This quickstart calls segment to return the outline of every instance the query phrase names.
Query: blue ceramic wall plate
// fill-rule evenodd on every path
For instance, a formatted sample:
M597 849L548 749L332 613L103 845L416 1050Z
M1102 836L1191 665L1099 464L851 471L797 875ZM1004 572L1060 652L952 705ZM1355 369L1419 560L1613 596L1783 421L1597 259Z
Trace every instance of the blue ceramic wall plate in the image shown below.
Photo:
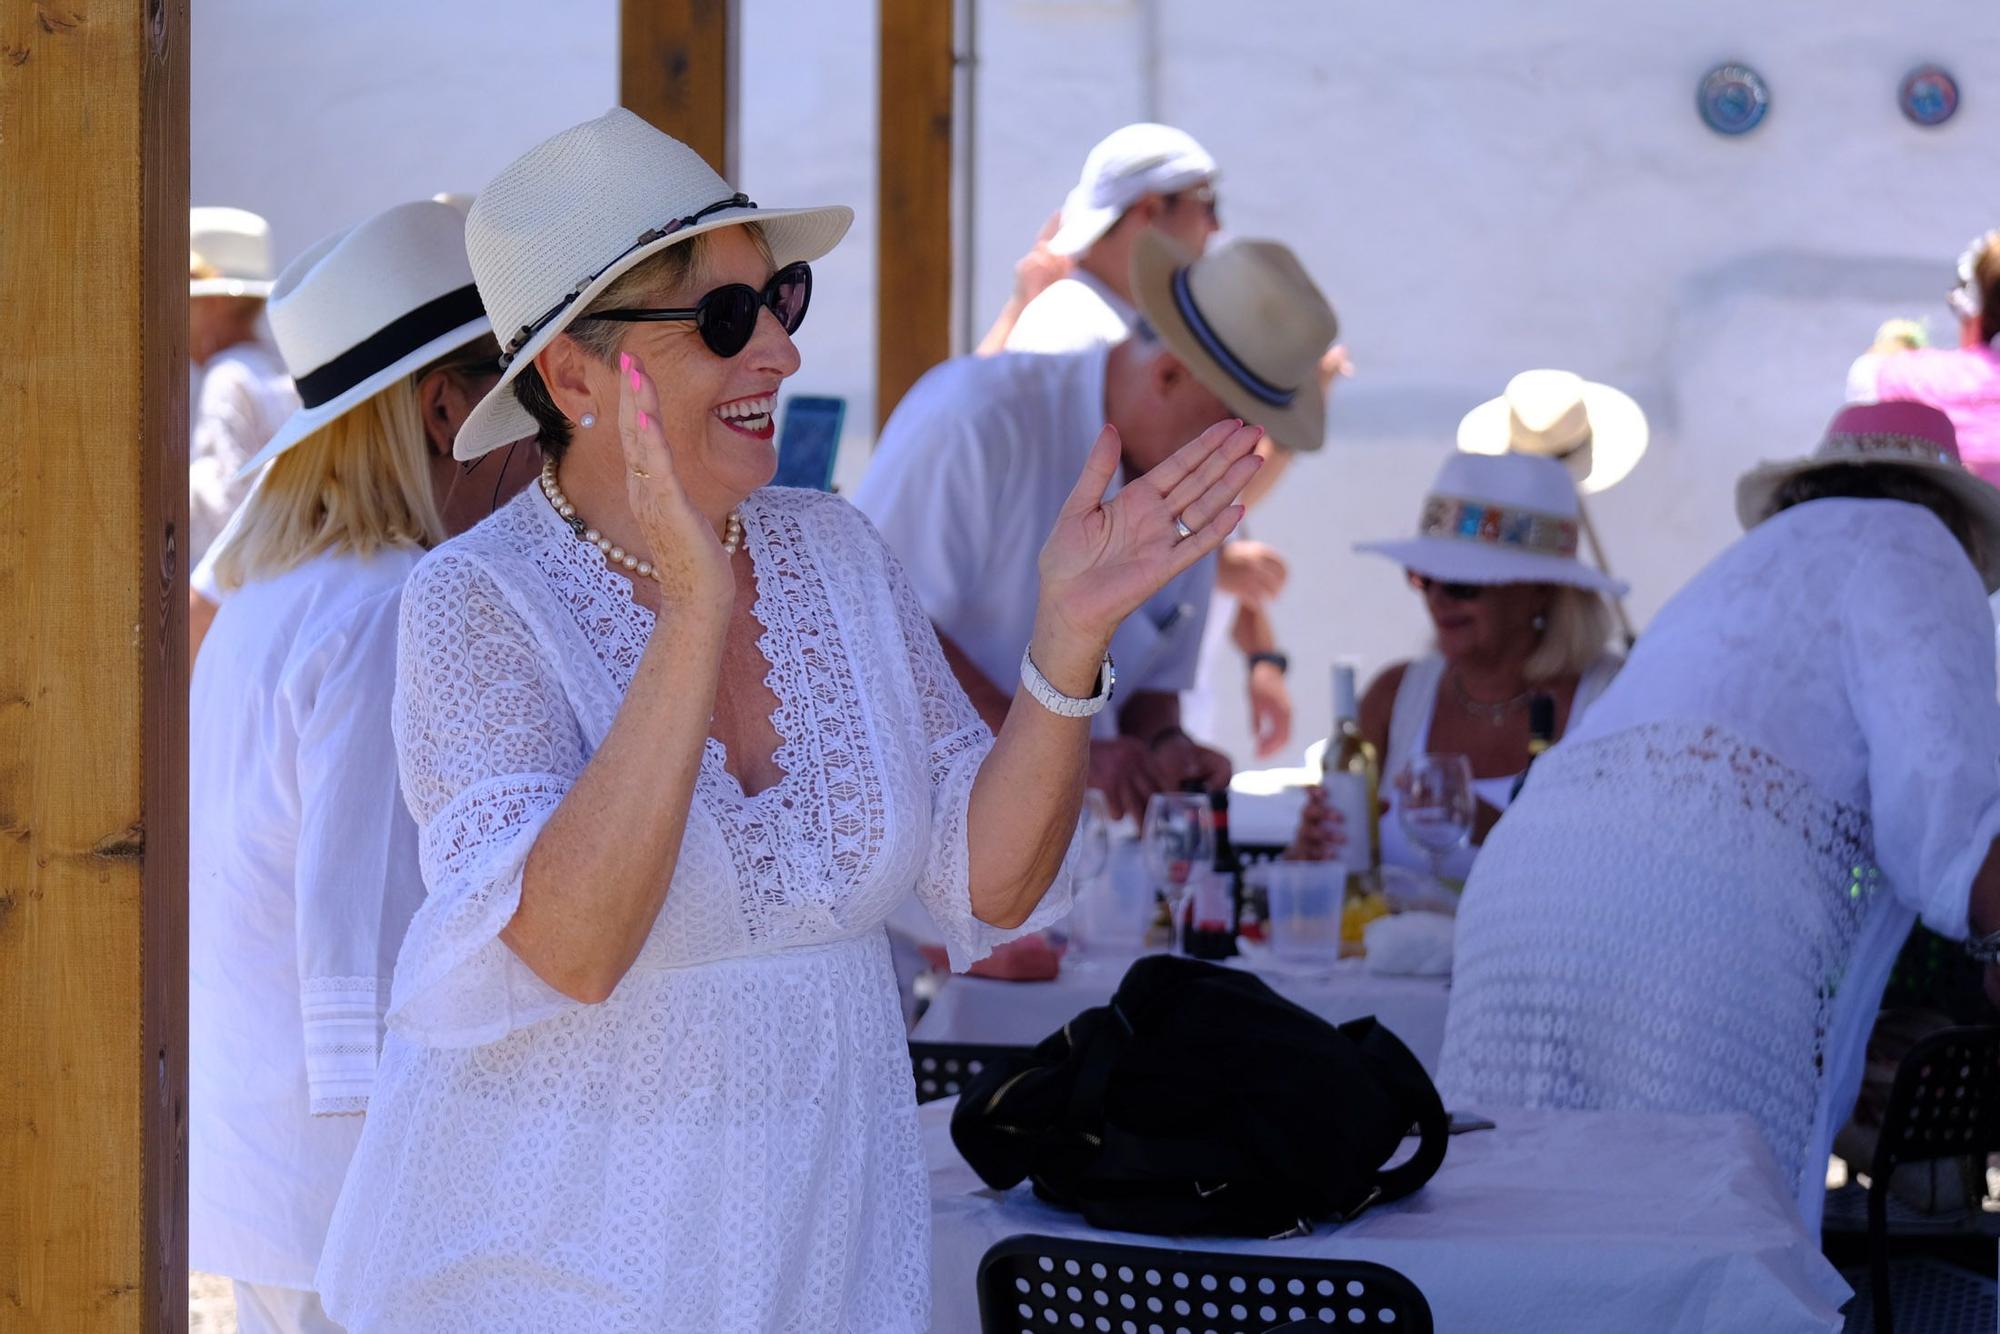
M1959 90L1956 81L1948 71L1936 65L1923 65L1911 71L1902 82L1899 92L1899 104L1905 116L1918 126L1931 127L1942 125L1956 113L1959 103Z
M1717 66L1704 76L1698 90L1697 105L1703 120L1712 130L1725 135L1742 135L1755 128L1765 118L1770 102L1768 88L1757 71L1746 65L1732 62Z

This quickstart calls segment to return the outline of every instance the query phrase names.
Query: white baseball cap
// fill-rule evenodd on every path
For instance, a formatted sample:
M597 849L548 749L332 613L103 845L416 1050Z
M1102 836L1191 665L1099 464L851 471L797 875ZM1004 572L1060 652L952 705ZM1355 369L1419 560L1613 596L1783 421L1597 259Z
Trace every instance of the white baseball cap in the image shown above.
M1219 173L1214 158L1187 133L1166 125L1141 122L1121 128L1100 141L1088 154L1078 184L1069 192L1062 207L1060 227L1048 245L1056 254L1075 255L1092 245L1132 206L1149 194L1171 194L1213 179Z

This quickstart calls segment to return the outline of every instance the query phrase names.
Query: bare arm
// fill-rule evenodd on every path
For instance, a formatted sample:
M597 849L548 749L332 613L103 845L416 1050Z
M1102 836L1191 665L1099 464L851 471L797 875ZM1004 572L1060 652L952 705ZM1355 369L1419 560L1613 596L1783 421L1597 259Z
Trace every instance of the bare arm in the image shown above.
M1106 427L1040 558L1042 592L1030 651L1038 668L1058 691L1077 699L1094 694L1102 654L1118 624L1166 582L1220 546L1241 518L1242 509L1230 503L1259 467L1251 451L1259 434L1255 429L1222 422L1105 505L1101 500L1119 462L1118 435ZM1025 922L1057 873L1076 825L1084 789L1090 720L1064 718L1047 711L1022 691L1016 697L974 782L968 817L972 911L982 922L1005 928ZM1195 536L1178 540L1172 523L1179 512Z
M995 355L1005 350L1006 344L1027 305L1052 283L1067 275L1071 267L1070 258L1056 255L1048 249L1048 243L1060 226L1060 210L1046 220L1029 252L1016 263L1014 286L1002 311L976 348L976 356Z
M525 863L519 906L500 937L544 982L574 999L594 1004L607 998L632 964L664 903L691 807L704 742L710 727L724 642L735 593L733 566L710 525L682 493L659 422L657 393L636 362L621 356L620 433L626 457L628 500L651 549L662 607L629 689L605 740L538 835Z

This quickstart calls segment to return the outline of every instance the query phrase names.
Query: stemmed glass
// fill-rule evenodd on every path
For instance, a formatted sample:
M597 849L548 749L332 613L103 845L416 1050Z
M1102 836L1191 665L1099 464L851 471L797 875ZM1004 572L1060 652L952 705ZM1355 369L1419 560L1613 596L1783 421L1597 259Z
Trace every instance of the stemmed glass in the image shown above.
M1074 863L1074 904L1068 922L1046 929L1053 943L1081 951L1090 948L1090 938L1098 933L1088 924L1108 910L1108 888L1102 884L1109 866L1111 847L1111 822L1106 801L1097 789L1087 789L1080 811Z
M1467 842L1473 828L1476 804L1469 758L1461 754L1426 754L1413 757L1403 775L1397 812L1404 831L1412 843L1424 849L1430 861L1433 879L1442 884L1445 857Z
M1170 912L1170 953L1181 953L1183 942L1182 910L1196 877L1206 872L1213 863L1215 841L1212 815L1206 793L1155 793L1149 800L1142 828L1142 838L1148 869L1167 901Z

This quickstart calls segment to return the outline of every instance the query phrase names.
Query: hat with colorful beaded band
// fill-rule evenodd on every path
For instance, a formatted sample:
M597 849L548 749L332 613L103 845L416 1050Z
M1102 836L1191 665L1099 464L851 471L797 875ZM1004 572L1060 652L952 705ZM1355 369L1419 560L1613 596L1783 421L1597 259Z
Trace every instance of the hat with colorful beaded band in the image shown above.
M1523 454L1486 455L1455 451L1446 459L1422 505L1415 538L1357 544L1355 551L1385 556L1418 574L1443 582L1486 586L1508 584L1562 584L1620 597L1628 587L1578 559L1582 514L1575 483L1562 464L1552 459Z
M845 205L765 210L729 185L692 149L621 107L593 120L564 131L513 161L478 194L465 221L465 243L480 294L502 348L503 376L466 419L455 441L455 457L467 461L537 432L536 422L509 388L524 368L622 274L658 252L718 228L758 223L778 267L819 258L834 247L851 226L853 211Z
M1930 405L1911 402L1847 405L1835 416L1812 454L1802 458L1762 464L1741 476L1736 487L1736 503L1739 520L1747 530L1764 520L1779 489L1793 478L1829 467L1862 466L1903 469L1920 475L1959 502L1978 533L1983 554L1979 569L1989 593L2000 592L2000 490L1967 469L1960 459L1954 427L1948 415Z
M424 199L395 206L351 228L322 239L286 267L272 287L267 312L273 335L302 404L237 474L248 475L327 424L371 400L399 380L490 332L463 248L463 216L449 204Z

